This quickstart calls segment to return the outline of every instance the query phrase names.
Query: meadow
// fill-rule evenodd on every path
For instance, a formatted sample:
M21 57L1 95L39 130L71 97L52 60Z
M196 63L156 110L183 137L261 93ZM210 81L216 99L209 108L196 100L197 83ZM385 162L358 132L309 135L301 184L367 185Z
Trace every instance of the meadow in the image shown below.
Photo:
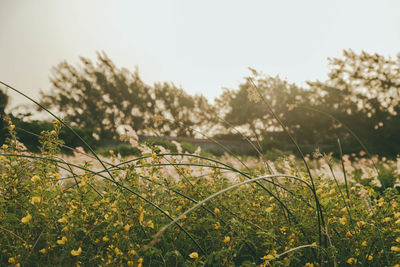
M110 158L86 153L83 148L76 149L73 157L59 154L63 143L58 136L63 123L55 119L53 130L42 132L40 138L40 153L33 154L25 151L17 136L13 122L8 120L9 137L0 149L0 245L1 249L0 266L11 266L345 266L349 265L376 266L400 266L400 197L398 190L400 165L399 161L365 155L362 150L359 155L343 155L338 158L316 152L303 158L294 156L280 157L274 161L253 157L242 157L226 154L221 157L213 157L198 150L191 154L183 150L177 142L176 153L157 145L149 146L139 144L133 135L129 142L140 149L141 156L123 157L110 151Z

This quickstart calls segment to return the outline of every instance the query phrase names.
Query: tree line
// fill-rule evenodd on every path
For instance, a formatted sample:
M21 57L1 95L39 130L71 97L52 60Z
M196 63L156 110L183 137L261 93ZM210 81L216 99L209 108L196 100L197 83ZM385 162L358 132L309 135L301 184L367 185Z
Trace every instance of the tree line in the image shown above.
M341 58L329 58L328 78L324 81L308 81L304 87L289 82L277 76L273 77L251 70L251 75L244 78L237 88L227 89L211 104L203 95L191 95L172 83L163 82L150 85L143 82L137 70L132 72L124 68L118 68L106 54L98 52L96 63L85 57L80 57L80 65L74 66L64 61L52 69L51 88L46 91L41 91L41 104L55 111L74 127L87 130L97 139L111 139L117 136L117 127L121 125L130 125L138 134L147 135L194 137L210 137L226 139L243 139L244 136L254 141L264 142L269 141L287 143L288 139L281 126L268 109L268 104L299 144L336 144L337 137L341 139L345 150L360 151L360 147L348 128L362 140L373 152L395 156L399 153L400 141L398 134L400 127L400 54L394 59L377 54L371 54L366 52L356 53L351 50L344 50ZM0 94L0 113L4 114L7 98L4 93Z

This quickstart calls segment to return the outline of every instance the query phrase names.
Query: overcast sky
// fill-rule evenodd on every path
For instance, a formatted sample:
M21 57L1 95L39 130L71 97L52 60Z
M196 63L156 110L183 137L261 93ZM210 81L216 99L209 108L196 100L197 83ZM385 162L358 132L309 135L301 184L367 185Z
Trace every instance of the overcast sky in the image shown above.
M249 74L248 67L301 84L306 80L325 79L327 71L327 57L340 57L343 49L350 48L358 52L362 50L394 57L400 50L400 1L337 0L327 1L317 0L269 1L265 0L227 1L208 0L194 1L184 0L178 1L134 1L70 0L66 1L46 0L0 0L0 80L21 89L29 95L37 99L39 90L49 88L50 69L64 60L76 65L81 55L95 60L96 51L105 51L118 67L125 67L133 71L136 65L139 69L140 75L145 82L151 84L158 81L171 81L191 94L201 93L211 100L220 94L222 87L235 88ZM13 96L11 105L26 103L21 97Z

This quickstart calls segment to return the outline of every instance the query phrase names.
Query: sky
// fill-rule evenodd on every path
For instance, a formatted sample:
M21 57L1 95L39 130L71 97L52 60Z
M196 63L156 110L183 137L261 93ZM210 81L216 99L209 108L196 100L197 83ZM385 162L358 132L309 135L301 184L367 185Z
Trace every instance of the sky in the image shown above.
M325 80L328 69L328 57L341 57L343 49L352 49L357 52L364 51L395 57L400 51L400 0L334 0L330 1L312 0L283 0L279 1L257 0L238 1L232 0L203 0L199 1L183 0L110 1L102 0L0 0L0 80L11 85L39 101L39 90L50 91L51 68L64 60L73 65L78 64L80 55L95 60L97 51L104 51L118 67L125 67L133 72L136 67L145 83L172 82L192 94L202 94L211 100L221 94L223 88L235 88L250 74L249 67L272 76L278 76L303 86L307 80ZM11 108L26 104L27 100L8 91L11 96Z

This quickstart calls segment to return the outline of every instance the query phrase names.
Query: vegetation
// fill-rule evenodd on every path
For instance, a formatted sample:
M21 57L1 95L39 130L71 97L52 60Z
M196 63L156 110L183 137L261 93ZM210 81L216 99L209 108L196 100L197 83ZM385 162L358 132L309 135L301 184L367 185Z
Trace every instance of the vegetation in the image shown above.
M256 162L243 165L240 161L231 165L195 154L172 153L157 146L140 146L141 156L121 161L114 157L102 160L108 169L99 170L95 159L88 161L88 155L82 156L81 164L76 165L58 157L62 143L59 137L61 125L57 120L52 130L42 132L40 154L28 154L20 151L14 125L8 121L9 139L1 146L0 167L0 197L1 265L52 266L56 265L103 266L107 265L148 266L213 266L217 265L236 266L341 266L357 264L368 266L395 266L400 260L400 194L387 181L400 181L393 170L397 163L392 161L383 161L378 164L379 176L367 158L351 162L344 156L342 175L348 179L340 178L335 168L342 166L329 156L317 153L306 161L313 171L311 177L302 163L291 156L265 165ZM229 158L228 162L235 162L236 158Z
M226 90L213 106L200 96L192 97L169 83L146 86L137 75L116 68L106 56L99 54L99 64L95 65L82 57L83 68L77 69L64 62L55 69L52 92L43 94L43 105L37 104L56 119L53 123L29 122L5 115L7 96L0 93L0 113L6 117L0 151L0 265L21 266L273 266L400 266L400 161L394 157L398 152L399 143L395 137L398 121L399 64L378 55L360 54L345 50L344 59L331 59L332 68L327 81L310 82L308 90L274 77L269 77L256 72L235 90ZM151 132L156 135L203 136L203 127L216 138L244 139L250 142L258 157L242 157L229 151L219 157L203 154L190 143L154 139L139 142L137 133ZM316 151L311 155L304 155L300 144L334 144L336 156ZM95 148L97 142L111 137L127 142L112 148ZM372 155L364 143L364 139L376 149L390 155L389 159ZM275 149L291 141L298 156ZM43 106L59 111L67 119L63 121ZM379 142L375 132L385 137L390 143ZM61 153L66 148L73 150L74 156ZM125 127L126 132L120 133L117 126Z

